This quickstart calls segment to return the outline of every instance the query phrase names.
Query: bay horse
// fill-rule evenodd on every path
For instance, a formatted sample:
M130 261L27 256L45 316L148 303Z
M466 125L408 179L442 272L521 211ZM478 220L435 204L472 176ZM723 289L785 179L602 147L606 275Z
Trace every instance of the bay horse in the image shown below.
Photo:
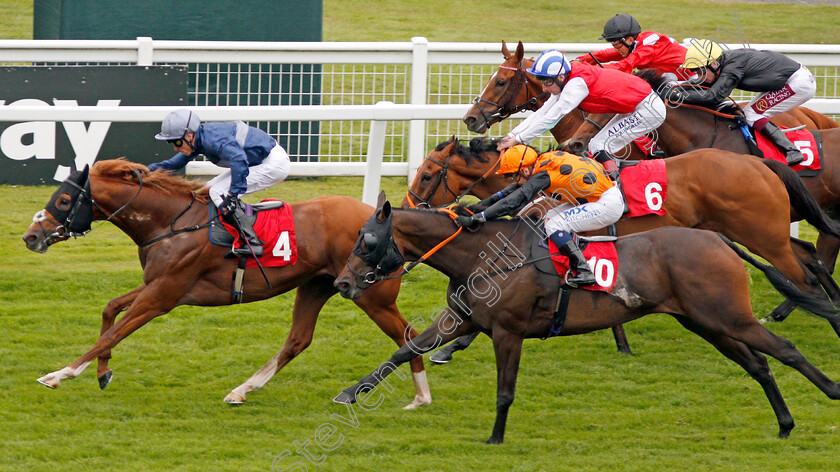
M665 121L655 132L657 142L666 155L676 155L697 149L708 148L722 149L741 154L750 154L749 148L735 120L715 111L690 105L669 103ZM820 172L816 175L801 175L805 186L823 208L836 219L840 213L840 128L838 124L824 115L804 107L800 107L773 118L774 123L790 127L805 123L811 129L820 129L823 153ZM834 235L825 233L820 230L816 246L823 263L828 267L829 272L833 273L840 250L840 240ZM577 132L568 145L572 152L583 150L593 134L588 126ZM649 82L655 90L664 90L662 76L654 71L645 71L639 75ZM793 308L790 304L785 304L774 312L773 320L783 320ZM794 221L802 217L794 211L791 216ZM595 117L595 121L601 121L605 117Z
M461 232L444 212L410 209L393 209L384 201L363 228L345 269L334 282L343 296L355 299L400 268L404 260L421 260L450 278L447 292L448 310L439 314L425 331L403 346L373 372L333 398L338 403L362 402L368 405L378 383L404 363L457 337L481 330L493 339L497 372L496 420L488 444L503 443L507 415L513 402L523 339L545 337L559 326L559 335L576 335L625 323L652 313L667 313L739 365L762 386L779 423L779 438L787 438L795 424L762 353L767 354L800 372L831 399L840 399L840 386L810 364L791 342L770 332L756 320L751 309L748 278L742 258L763 271L776 289L793 299L801 295L775 268L760 263L729 240L710 231L671 227L620 237L615 243L619 259L614 289L609 293L571 289L564 323L555 313L561 281L560 276L544 274L525 261L504 272L487 262L485 251L510 256L510 249L499 250L497 244L517 248L527 256L537 233L521 229L522 219L487 221L477 232ZM833 307L826 303L820 315L837 322Z
M503 62L494 73L463 119L469 130L476 133L485 133L491 125L499 122L520 111L538 109L548 98L548 92L543 92L541 84L536 77L526 73L525 69L533 65L534 59L524 57L524 46L520 40L514 53L510 53L505 42L502 41ZM581 135L592 137L613 115L593 115L579 110L564 116L550 132L558 143L562 145L567 143L577 155L586 147L577 149L581 144L577 138ZM799 107L793 110L773 117L771 121L778 125L792 128L804 124L809 129L826 129L838 126L831 119L812 110ZM619 156L623 159L638 160L645 159L645 154L634 144L630 144ZM655 91L662 88L662 77L655 70L648 70L642 77L650 82ZM691 149L678 152L665 154L672 156ZM748 153L733 149L724 148L741 153Z
M817 297L823 297L822 284L835 301L840 301L840 293L810 243L789 238L790 208L802 215L807 214L807 221L822 231L840 235L840 228L819 207L794 171L779 162L718 150L700 149L682 155L664 159L669 191L664 202L665 214L620 219L616 224L618 235L626 235L665 226L678 226L706 229L722 233L768 261L779 270L801 290ZM421 164L401 206L443 206L468 193L483 200L510 184L504 177L493 172L498 167L499 155L494 140L475 137L467 148L454 137L437 145ZM839 337L840 325L832 325Z
M237 260L223 258L226 248L212 244L208 239L209 194L202 185L161 171L149 172L144 165L117 159L96 162L89 171L75 172L52 196L45 209L38 212L23 237L28 249L42 254L53 244L70 238L75 225L79 234L90 228L90 221L109 221L122 230L138 245L138 253L143 272L143 285L110 301L103 311L100 337L88 351L64 368L41 377L37 381L51 388L57 388L62 380L76 378L93 360L98 359L97 375L102 390L111 382L112 372L108 365L112 349L124 338L151 320L169 312L179 305L220 306L231 304L231 280ZM310 345L320 309L336 292L332 282L342 269L355 241L358 231L374 209L350 197L332 196L292 204L298 244L298 259L295 265L265 268L266 281L256 269L245 269L242 302L251 302L267 299L297 288L289 334L282 350L244 383L231 391L224 399L229 404L242 404L247 394L260 389L282 368ZM400 347L417 332L411 330L395 304L399 290L400 280L391 280L354 302ZM418 359L411 364L417 394L407 409L430 403L431 398L422 360ZM87 228L77 222L87 218ZM124 315L115 323L117 315L123 311Z
M485 133L490 126L503 120L515 113L526 110L536 111L548 98L548 93L542 91L541 83L533 76L525 72L526 68L533 65L534 59L524 59L524 46L520 40L514 55L509 52L506 43L502 41L502 53L504 60L496 72L492 74L488 83L463 118L469 130L475 133ZM550 132L558 143L564 143L573 136L575 131L585 121L585 113L579 112L566 114Z

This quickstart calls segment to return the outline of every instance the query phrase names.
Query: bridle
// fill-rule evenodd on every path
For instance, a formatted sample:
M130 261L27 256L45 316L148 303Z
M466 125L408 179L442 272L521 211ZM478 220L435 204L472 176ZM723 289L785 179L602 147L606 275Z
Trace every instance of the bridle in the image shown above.
M81 237L92 231L91 224L93 220L93 206L102 215L107 214L93 198L90 189L90 177L88 173L83 184L77 183L71 178L66 179L62 184L71 186L74 190L71 199L71 209L62 217L61 215L50 218L46 215L56 213L66 213L53 210L48 212L46 208L35 214L33 221L38 223L42 233L46 235L45 242L47 246L70 237ZM139 184L137 193L127 202L104 219L102 223L108 222L131 204L139 195L143 185L142 176L139 170L133 169L138 178ZM48 232L43 226L42 221L48 221L56 227L52 232ZM55 194L61 195L61 187ZM47 207L53 206L53 199Z
M456 232L439 243L416 260L403 267L405 258L394 240L392 230L388 241L385 246L380 245L376 234L372 231L361 230L359 239L352 252L367 265L373 269L363 274L355 269L348 263L347 268L358 280L362 280L366 285L360 288L364 289L377 282L399 278L405 275L450 242L461 233L464 228L459 226ZM455 212L442 208L437 211L446 213L453 221L458 216ZM368 254L362 251L361 247L362 240L369 250ZM397 271L402 266L402 270L397 275L389 275ZM383 224L391 225L390 219Z
M424 160L428 160L441 167L441 171L431 189L426 199L424 199L409 187L406 193L406 198L411 208L431 208L429 201L436 193L442 182L445 186L446 192L451 194L455 197L454 204L458 204L463 197L467 195L477 186L487 179L487 178L495 169L498 165L501 159L501 154L494 164L478 179L471 184L459 195L454 192L450 187L448 181L448 174L450 159L454 153L450 153L443 164L435 160L428 155Z
M537 110L537 103L544 98L549 95L549 92L543 92L535 96L531 96L529 88L527 86L527 80L523 59L520 63L519 67L500 65L499 69L514 70L514 76L511 80L513 86L509 86L503 95L499 100L499 103L488 100L480 96L476 97L473 102L484 120L488 124L503 120L507 118L511 115L524 109L533 110ZM522 86L525 86L527 100L514 106L508 106L516 96ZM497 112L487 115L479 104L486 103L497 108Z

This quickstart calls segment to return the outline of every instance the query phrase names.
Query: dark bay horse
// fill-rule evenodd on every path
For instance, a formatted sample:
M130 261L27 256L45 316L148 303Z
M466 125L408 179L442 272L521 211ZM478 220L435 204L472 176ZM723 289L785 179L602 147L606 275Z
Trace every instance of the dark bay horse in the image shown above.
M824 297L820 284L824 284L835 298L839 296L830 276L822 266L811 245L793 240L789 237L790 208L808 216L807 220L816 227L838 235L839 228L819 207L795 173L781 163L719 150L701 149L665 160L668 183L668 195L664 202L665 214L620 219L617 223L618 235L625 235L666 226L678 226L707 229L722 233L765 259L778 269L801 290L815 296ZM498 165L499 155L494 141L484 138L473 138L469 147L460 145L457 139L453 138L439 144L422 163L402 206L415 205L440 206L450 203L467 192L483 200L510 184L503 177L492 172ZM835 330L840 336L840 325L833 325Z
M339 394L333 401L346 404L371 398L359 395L372 390L400 365L459 336L481 330L493 339L497 370L496 420L488 443L502 443L508 412L513 402L523 339L547 336L550 329L561 326L560 335L576 335L625 323L651 313L667 313L745 369L762 387L778 420L780 438L787 437L795 425L763 354L767 354L796 369L832 399L840 399L840 387L812 365L788 341L763 328L752 313L749 294L749 281L741 257L762 270L777 290L794 299L802 295L773 268L759 263L736 245L712 232L685 228L663 228L619 238L616 244L619 257L615 289L610 293L572 289L564 322L558 325L555 310L561 278L543 273L528 263L503 273L487 263L485 251L500 254L498 247L517 248L527 256L536 233L523 228L522 219L489 221L474 233L458 230L445 213L426 210L393 210L386 201L364 226L346 268L335 281L343 297L356 298L401 266L404 257L412 261L424 258L424 262L450 278L447 294L449 309L439 315L427 329L401 348L373 372ZM821 314L838 322L829 303ZM428 251L448 238L449 242L429 256ZM520 256L504 248L504 253L518 263Z
M54 193L45 209L37 213L23 239L30 250L43 253L53 244L68 238L74 222L84 218L86 203L88 228L91 220L108 220L124 232L139 246L139 257L143 270L143 284L130 292L110 301L103 311L101 334L93 347L67 367L41 377L38 382L55 389L62 380L75 378L97 357L100 387L104 389L113 375L108 365L112 348L124 338L154 318L169 312L179 305L218 306L231 304L231 282L236 260L223 258L226 248L209 243L207 229L179 232L184 228L197 227L208 223L209 194L202 185L159 171L149 173L145 166L122 160L107 160L95 163L89 174L89 188L85 184L89 172L76 172ZM271 289L257 269L247 269L244 276L243 301L250 302L267 299L297 288L289 335L281 351L245 382L226 395L225 401L232 404L243 403L246 395L263 387L278 371L310 345L320 309L336 292L332 282L343 267L355 241L358 231L373 211L371 207L349 197L334 196L292 204L298 244L298 261L294 265L265 269ZM354 302L398 345L404 345L408 323L401 315L395 302L399 291L399 280L395 279L377 288ZM417 394L410 408L430 403L431 399L422 360L418 358L411 363ZM144 244L156 238L162 238L151 245ZM124 315L115 323L117 315L123 311Z

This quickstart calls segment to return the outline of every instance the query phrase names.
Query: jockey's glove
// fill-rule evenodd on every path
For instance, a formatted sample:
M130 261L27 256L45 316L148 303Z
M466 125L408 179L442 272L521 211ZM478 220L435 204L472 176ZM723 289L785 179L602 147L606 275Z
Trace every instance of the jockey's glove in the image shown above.
M471 227L478 224L487 221L484 215L483 212L468 216L459 216L454 220L456 225L460 227Z
M227 216L235 212L240 205L240 201L238 196L233 194L227 194L224 198L221 205L219 206L219 210L222 216Z

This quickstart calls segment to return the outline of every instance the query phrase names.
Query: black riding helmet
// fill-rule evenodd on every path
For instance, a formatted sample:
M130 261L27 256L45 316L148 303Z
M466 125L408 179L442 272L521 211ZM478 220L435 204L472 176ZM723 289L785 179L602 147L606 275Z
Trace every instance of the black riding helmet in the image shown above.
M635 36L641 33L641 28L639 24L631 15L624 13L620 14L617 14L605 23L603 34L597 39L611 41L615 41L630 36Z

